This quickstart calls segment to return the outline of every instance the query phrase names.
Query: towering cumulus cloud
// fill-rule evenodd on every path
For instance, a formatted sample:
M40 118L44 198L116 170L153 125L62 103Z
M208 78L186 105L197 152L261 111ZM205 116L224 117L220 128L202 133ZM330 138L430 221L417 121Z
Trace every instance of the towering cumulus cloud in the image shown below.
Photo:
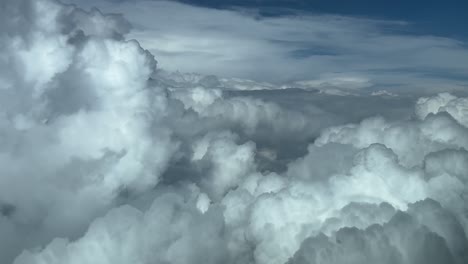
M0 95L1 163L0 202L4 208L1 220L2 245L0 255L4 259L11 259L24 245L37 246L57 236L77 235L95 217L110 205L119 192L128 190L140 192L154 187L177 146L170 138L170 131L157 125L164 109L161 95L148 89L147 81L157 65L153 56L141 48L136 41L123 41L123 34L129 30L129 25L122 17L103 15L96 10L89 13L71 6L66 6L54 1L2 1L1 18Z
M28 264L119 263L232 264L334 263L456 263L468 263L468 99L444 93L419 99L397 94L326 95L310 90L289 89L247 81L235 80L255 87L267 87L268 91L232 91L213 76L182 82L172 75L158 72L156 59L136 41L125 38L132 26L120 15L103 14L96 9L87 11L52 0L3 0L0 6L0 263ZM371 111L357 121L350 109L367 108ZM396 111L384 105L397 105L404 109L411 101L415 111Z

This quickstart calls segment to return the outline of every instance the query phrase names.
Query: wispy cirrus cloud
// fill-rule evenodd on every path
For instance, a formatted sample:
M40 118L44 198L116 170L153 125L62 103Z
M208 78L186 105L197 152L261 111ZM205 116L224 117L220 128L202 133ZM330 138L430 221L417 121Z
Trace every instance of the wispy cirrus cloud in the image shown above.
M262 17L254 10L224 10L193 6L172 1L122 1L115 3L103 2L87 2L89 6L97 5L104 10L123 13L135 27L127 37L136 39L157 57L161 67L165 69L244 78L273 82L284 82L308 80L319 81L325 76L332 75L348 78L358 76L361 82L364 78L375 87L382 89L396 89L403 90L414 89L430 91L439 90L465 90L468 77L468 48L463 41L444 37L411 34L407 32L410 24L404 21L379 20L345 16L299 12L290 13L286 16Z

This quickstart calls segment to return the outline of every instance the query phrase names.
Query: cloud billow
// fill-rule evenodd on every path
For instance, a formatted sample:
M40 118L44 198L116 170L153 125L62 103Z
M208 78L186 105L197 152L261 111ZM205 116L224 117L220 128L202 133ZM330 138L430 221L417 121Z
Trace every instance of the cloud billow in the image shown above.
M0 262L17 264L54 263L259 263L467 263L468 202L468 127L467 98L446 93L416 97L401 94L325 93L315 90L285 87L245 80L160 72L154 57L135 40L126 40L131 26L122 16L104 14L97 10L88 11L52 0L6 0L0 6L0 168ZM327 75L322 83L358 89L352 79ZM350 114L359 108L367 110ZM394 105L404 110L395 112ZM414 110L407 110L410 101Z

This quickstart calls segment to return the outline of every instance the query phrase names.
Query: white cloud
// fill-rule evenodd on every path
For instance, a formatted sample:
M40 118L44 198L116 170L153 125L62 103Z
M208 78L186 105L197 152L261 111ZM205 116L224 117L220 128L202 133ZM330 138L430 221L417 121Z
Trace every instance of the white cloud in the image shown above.
M87 13L52 1L6 1L2 10L2 18L11 20L8 25L9 32L2 31L0 42L5 44L1 57L2 79L9 80L1 85L1 130L4 135L1 154L0 201L11 205L16 209L13 216L14 234L27 245L33 246L57 236L77 235L95 217L113 203L113 199L124 189L140 192L150 189L158 183L159 179L177 145L171 141L169 131L163 128L152 130L152 122L158 122L162 114L154 111L153 100L161 95L147 89L147 80L154 70L156 64L152 55L142 49L136 41L123 41L120 32L126 32L127 25L117 16L105 16L98 12ZM17 253L20 248L5 251L2 247L0 255L5 256ZM14 16L26 10L25 16ZM26 232L21 231L21 225L26 225Z
M455 219L453 215L441 208L439 204L432 200L425 200L411 205L410 209L406 212L398 212L386 223L382 225L374 225L365 229L349 228L342 228L329 237L322 234L309 238L303 242L301 248L288 263L360 263L365 262L380 263L461 263L466 260L464 249L467 245L466 237L458 235L461 230L460 226L453 223ZM363 210L375 213L376 209L371 206L362 205ZM444 235L453 239L448 241L443 238ZM436 218L437 225L433 225ZM444 226L440 223L449 224Z
M461 124L468 128L468 98L457 98L457 97L447 93L442 93L432 97L424 97L419 99L416 105L416 114L418 118L422 119L426 118L429 114L436 114L442 112L446 112L448 113Z
M466 90L466 78L468 54L465 43L459 40L435 36L398 33L407 29L412 24L402 21L390 21L321 14L297 13L291 16L275 17L260 17L250 10L221 10L192 6L172 1L145 1L112 3L104 1L87 2L82 0L75 1L90 6L96 5L107 11L124 13L135 26L129 36L138 40L158 58L162 68L172 71L194 72L252 79L263 81L286 83L305 80L320 85L336 85L340 88L344 84L354 83L351 87L368 87L375 85L376 89L385 89L405 91L423 90L428 91L443 91ZM324 78L336 74L337 78Z
M376 80L366 75L325 74L303 86L333 86L354 95L334 96L246 80L189 74L155 72L156 62L151 53L141 48L138 41L125 41L129 26L121 16L84 11L52 0L8 0L0 11L0 44L5 47L0 53L0 262L20 264L49 263L269 263L307 263L320 260L324 263L361 262L390 263L467 263L468 136L466 98L449 94L441 94L417 99L406 94L391 97L368 92L366 88ZM292 25L308 25L313 32L328 31L352 40L358 32L379 32L375 21L330 17L279 18L254 21L247 15L242 21L238 12L195 9L201 13L193 18L204 26L207 12L241 21L236 34L279 36ZM151 3L170 9L177 5L190 16L195 8L174 3ZM433 46L417 38L400 45L417 49L422 45ZM452 48L452 40L430 39L435 42ZM370 44L362 48L378 54L383 51ZM180 24L174 23L166 28L177 35ZM251 26L260 30L250 34L240 29ZM344 32L339 27L351 22L353 26ZM300 39L305 36L293 30L290 34ZM262 67L275 75L275 68ZM415 105L415 111L408 110L408 104ZM232 56L243 56L242 49ZM280 46L271 43L273 51Z

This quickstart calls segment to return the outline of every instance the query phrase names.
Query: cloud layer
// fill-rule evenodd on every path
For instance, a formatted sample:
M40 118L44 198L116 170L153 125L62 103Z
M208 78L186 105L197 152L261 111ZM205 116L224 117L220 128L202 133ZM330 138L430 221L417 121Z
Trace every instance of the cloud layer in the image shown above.
M97 6L110 12L124 13L135 26L128 37L137 39L158 58L163 68L173 71L196 72L200 73L289 84L299 81L315 88L333 88L337 85L345 89L359 87L371 89L397 90L401 92L412 92L416 90L430 92L441 92L466 90L468 50L464 41L435 35L413 33L411 22L374 19L286 10L283 16L263 16L253 9L213 9L183 4L176 1L107 1L69 0L89 7Z
M352 92L368 85L360 78L326 75L320 81L296 83L303 87L287 87L238 79L159 71L153 55L134 40L128 40L130 25L122 16L104 14L97 10L87 11L52 0L8 0L1 3L0 16L0 169L0 262L18 264L61 263L256 263L260 264L305 263L468 263L468 257L468 128L467 97L444 93L417 97L405 94ZM324 86L333 86L341 93L323 92Z

